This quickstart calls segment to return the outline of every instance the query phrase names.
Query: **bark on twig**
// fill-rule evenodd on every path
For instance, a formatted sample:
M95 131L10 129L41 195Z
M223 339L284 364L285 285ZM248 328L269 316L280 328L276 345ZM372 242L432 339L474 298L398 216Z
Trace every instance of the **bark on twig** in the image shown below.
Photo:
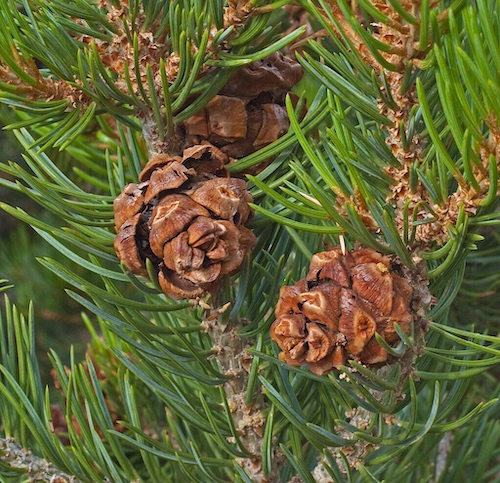
M277 469L278 458L273 458L273 472L267 479L262 470L262 449L265 421L263 413L267 406L263 395L258 388L250 405L246 404L245 399L252 357L246 352L247 344L236 333L236 323L231 320L226 324L221 323L220 309L205 321L207 331L210 335L215 347L219 351L216 357L221 373L232 377L223 385L233 420L241 442L250 454L248 458L241 458L237 461L252 481L257 482L265 482L269 481L280 482Z
M33 454L31 451L24 449L17 445L12 438L4 439L0 437L0 460L9 464L12 468L24 470L29 482L67 483L78 483L81 481L76 476L66 474L57 468L50 462Z

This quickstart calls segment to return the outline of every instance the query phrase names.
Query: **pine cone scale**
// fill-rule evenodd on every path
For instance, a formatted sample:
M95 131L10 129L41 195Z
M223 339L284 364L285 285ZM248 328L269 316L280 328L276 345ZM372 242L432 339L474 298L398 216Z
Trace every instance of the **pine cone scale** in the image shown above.
M158 282L164 293L167 294L173 298L179 299L186 298L195 298L203 296L206 291L204 287L197 285L173 271L169 270L164 267L160 267L160 270L158 274Z
M187 145L201 144L208 141L233 158L242 158L275 141L289 129L289 120L285 105L285 99L291 88L302 78L303 73L302 66L293 60L276 53L263 60L241 67L231 77L228 82L214 98L210 100L203 109L183 122L183 126Z
M308 344L308 350L304 361L314 363L326 357L332 351L332 345L330 339L327 335L317 323L310 323L307 328L308 330L308 334L305 342Z
M380 262L376 263L367 263L354 267L351 272L352 282L353 289L365 299L377 307L383 314L387 315L391 313L392 307L393 282L386 266Z
M182 186L188 179L196 174L195 170L191 169L176 161L174 161L167 166L156 170L152 174L150 180L150 184L148 188L144 199L145 203L149 203L154 198L161 193L170 190L174 190Z
M154 209L150 221L149 244L154 254L161 258L163 254L164 245L181 232L198 216L209 216L209 212L188 197L183 195L171 195L164 198Z
M125 221L132 217L141 211L144 203L144 193L147 187L147 184L137 184L131 183L125 187L121 194L114 200L115 222L117 229L121 228Z
M140 219L141 214L139 213L130 218L123 223L114 241L114 248L119 258L132 272L145 276L147 273L141 258L139 248L136 239L137 229Z
M244 180L233 178L214 178L205 183L192 194L191 198L214 213L222 219L228 220L238 225L243 224L247 221L252 211L248 204L252 199Z
M139 175L139 179L141 182L145 182L149 180L152 174L158 169L160 169L174 162L181 162L182 158L178 156L172 156L164 154L159 154L152 157L144 167Z

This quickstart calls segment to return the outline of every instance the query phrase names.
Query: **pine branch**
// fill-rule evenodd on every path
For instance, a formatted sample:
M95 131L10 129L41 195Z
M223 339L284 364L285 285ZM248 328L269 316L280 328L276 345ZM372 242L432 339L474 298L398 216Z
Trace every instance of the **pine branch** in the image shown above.
M49 426L50 408L35 369L33 319L27 325L8 304L0 338L2 431L82 481L143 481L314 480L354 481L455 479L464 474L473 481L498 471L497 433L498 387L491 384L500 355L496 326L499 311L487 294L497 289L497 251L483 264L484 236L495 238L498 225L498 65L497 17L486 0L473 9L458 2L427 4L363 2L301 2L300 28L282 3L214 2L100 2L98 6L78 0L69 5L24 2L20 11L12 0L3 0L5 26L0 39L3 102L24 111L13 126L26 155L26 165L6 164L1 169L17 182L1 180L1 184L26 196L59 218L55 225L3 203L1 208L27 223L63 257L39 261L71 287L66 292L96 319L99 330L85 317L92 339L86 361L65 366L56 354L50 355L60 388L58 407L65 423L55 435ZM235 156L236 162L218 166L223 173L249 173L256 214L250 226L258 238L250 259L240 263L241 274L220 281L221 292L203 301L181 302L167 298L158 276L166 261L158 255L142 256L150 241L135 232L140 265L119 267L113 245L120 211L111 205L129 183L144 186L134 193L147 216L158 206L142 199L161 184L151 176L181 159L189 176L200 175L195 161L183 152L210 122L212 100L227 102L249 115L240 97L253 98L247 91L227 94L227 82L291 42L305 73L306 93L298 98L287 88L267 107L291 124L289 131L263 148ZM279 355L268 333L276 340L275 305L283 285L302 301L284 314L298 317L323 283L317 270L312 280L307 268L315 253L345 241L341 256L360 244L377 250L384 271L404 278L412 288L412 300L400 302L413 323L391 322L371 337L392 363L380 368L355 353L328 367L330 374L320 376L322 364L313 358L286 360L297 340ZM489 322L478 329L455 303L460 293L474 304L481 300ZM182 184L173 190L190 200L192 188ZM382 334L388 326L398 336L389 344ZM479 447L481 456L471 460L466 451ZM61 163L52 147L58 148L70 163ZM422 339L426 319L431 318L424 347ZM71 259L79 269L68 268L63 258ZM46 95L65 96L45 104ZM219 172L200 172L215 180Z

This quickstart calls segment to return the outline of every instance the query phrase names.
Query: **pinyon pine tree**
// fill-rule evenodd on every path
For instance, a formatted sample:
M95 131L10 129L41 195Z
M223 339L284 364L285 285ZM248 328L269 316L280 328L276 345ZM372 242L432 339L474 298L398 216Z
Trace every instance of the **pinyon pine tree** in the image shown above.
M35 350L36 323L33 306L16 308L7 297L14 280L0 281L5 298L0 329L0 474L4 481L108 482L415 482L496 481L500 480L499 361L500 216L498 209L500 154L500 11L498 1L314 0L279 1L201 0L0 0L0 99L25 160L1 164L1 186L43 208L32 213L3 200L2 209L32 227L61 256L32 258L65 282L67 296L79 303L91 339L84 358L50 352L53 382L42 380Z

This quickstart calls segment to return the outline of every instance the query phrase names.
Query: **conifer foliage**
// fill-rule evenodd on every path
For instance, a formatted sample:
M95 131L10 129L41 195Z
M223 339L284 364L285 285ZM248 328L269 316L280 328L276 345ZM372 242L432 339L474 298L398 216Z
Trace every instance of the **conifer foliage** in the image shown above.
M66 296L81 304L90 341L84 361L71 352L68 366L54 350L50 354L53 383L43 386L35 350L36 323L33 307L17 308L7 298L12 281L0 280L4 301L0 327L0 476L8 481L75 481L396 482L494 481L500 477L498 379L500 310L495 298L499 285L500 53L500 10L497 1L324 0L269 1L134 0L0 1L0 101L11 110L8 125L23 152L24 163L2 163L0 184L39 205L55 222L2 201L0 208L33 228L61 257L38 259L40 270L48 270L65 281Z

